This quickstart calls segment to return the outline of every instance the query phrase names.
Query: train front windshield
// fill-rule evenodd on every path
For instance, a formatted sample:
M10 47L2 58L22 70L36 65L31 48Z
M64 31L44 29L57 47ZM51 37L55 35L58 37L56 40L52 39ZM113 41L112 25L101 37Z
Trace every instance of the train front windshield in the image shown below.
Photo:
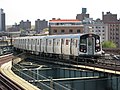
M91 55L95 53L93 52L99 52L101 48L100 45L100 37L98 35L92 34L84 34L86 35L82 35L80 38L80 52L91 54Z

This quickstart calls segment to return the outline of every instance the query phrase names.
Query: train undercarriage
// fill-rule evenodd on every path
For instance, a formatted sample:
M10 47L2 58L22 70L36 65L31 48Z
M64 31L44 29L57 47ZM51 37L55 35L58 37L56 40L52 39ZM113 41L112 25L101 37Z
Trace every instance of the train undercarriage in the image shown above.
M57 54L48 53L40 52L36 52L25 50L17 49L13 49L18 52L23 52L28 53L42 57L46 58L50 58L51 60L55 60L53 59L62 61L67 62L74 62L72 63L76 62L80 62L91 63L97 63L97 62L99 58L103 58L105 56L103 55L104 56L97 55L99 56L88 55L90 56L86 55L81 55L77 56L71 55Z

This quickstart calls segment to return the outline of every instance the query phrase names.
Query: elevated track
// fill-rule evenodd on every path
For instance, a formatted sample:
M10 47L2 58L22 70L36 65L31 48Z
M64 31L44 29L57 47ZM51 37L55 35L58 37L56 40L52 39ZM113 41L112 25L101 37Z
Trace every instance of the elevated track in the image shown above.
M83 59L84 62L77 61L71 60L67 60L59 59L55 58L57 59L53 59L45 57L41 57L34 55L30 54L32 55L26 55L29 56L28 59L36 61L39 63L40 61L54 64L63 65L69 67L79 68L92 70L102 72L114 74L116 75L120 75L120 61L119 61L115 59L108 59L110 58L106 59L102 59L104 58L98 59L96 60L99 62L88 63L84 57L84 61Z

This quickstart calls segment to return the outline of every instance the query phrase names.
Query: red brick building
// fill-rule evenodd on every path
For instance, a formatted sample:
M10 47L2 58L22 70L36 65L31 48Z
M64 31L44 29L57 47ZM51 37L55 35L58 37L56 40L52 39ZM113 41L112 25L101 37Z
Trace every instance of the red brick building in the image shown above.
M83 26L81 21L76 19L57 19L53 18L53 19L49 21L49 34L51 35L64 34L70 34L83 33Z

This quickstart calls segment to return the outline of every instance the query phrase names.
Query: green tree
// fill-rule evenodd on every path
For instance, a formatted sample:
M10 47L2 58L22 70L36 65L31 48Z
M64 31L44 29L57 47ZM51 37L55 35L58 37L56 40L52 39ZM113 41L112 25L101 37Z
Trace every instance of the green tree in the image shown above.
M102 42L102 47L105 48L116 48L117 47L115 43L111 41L106 41Z

